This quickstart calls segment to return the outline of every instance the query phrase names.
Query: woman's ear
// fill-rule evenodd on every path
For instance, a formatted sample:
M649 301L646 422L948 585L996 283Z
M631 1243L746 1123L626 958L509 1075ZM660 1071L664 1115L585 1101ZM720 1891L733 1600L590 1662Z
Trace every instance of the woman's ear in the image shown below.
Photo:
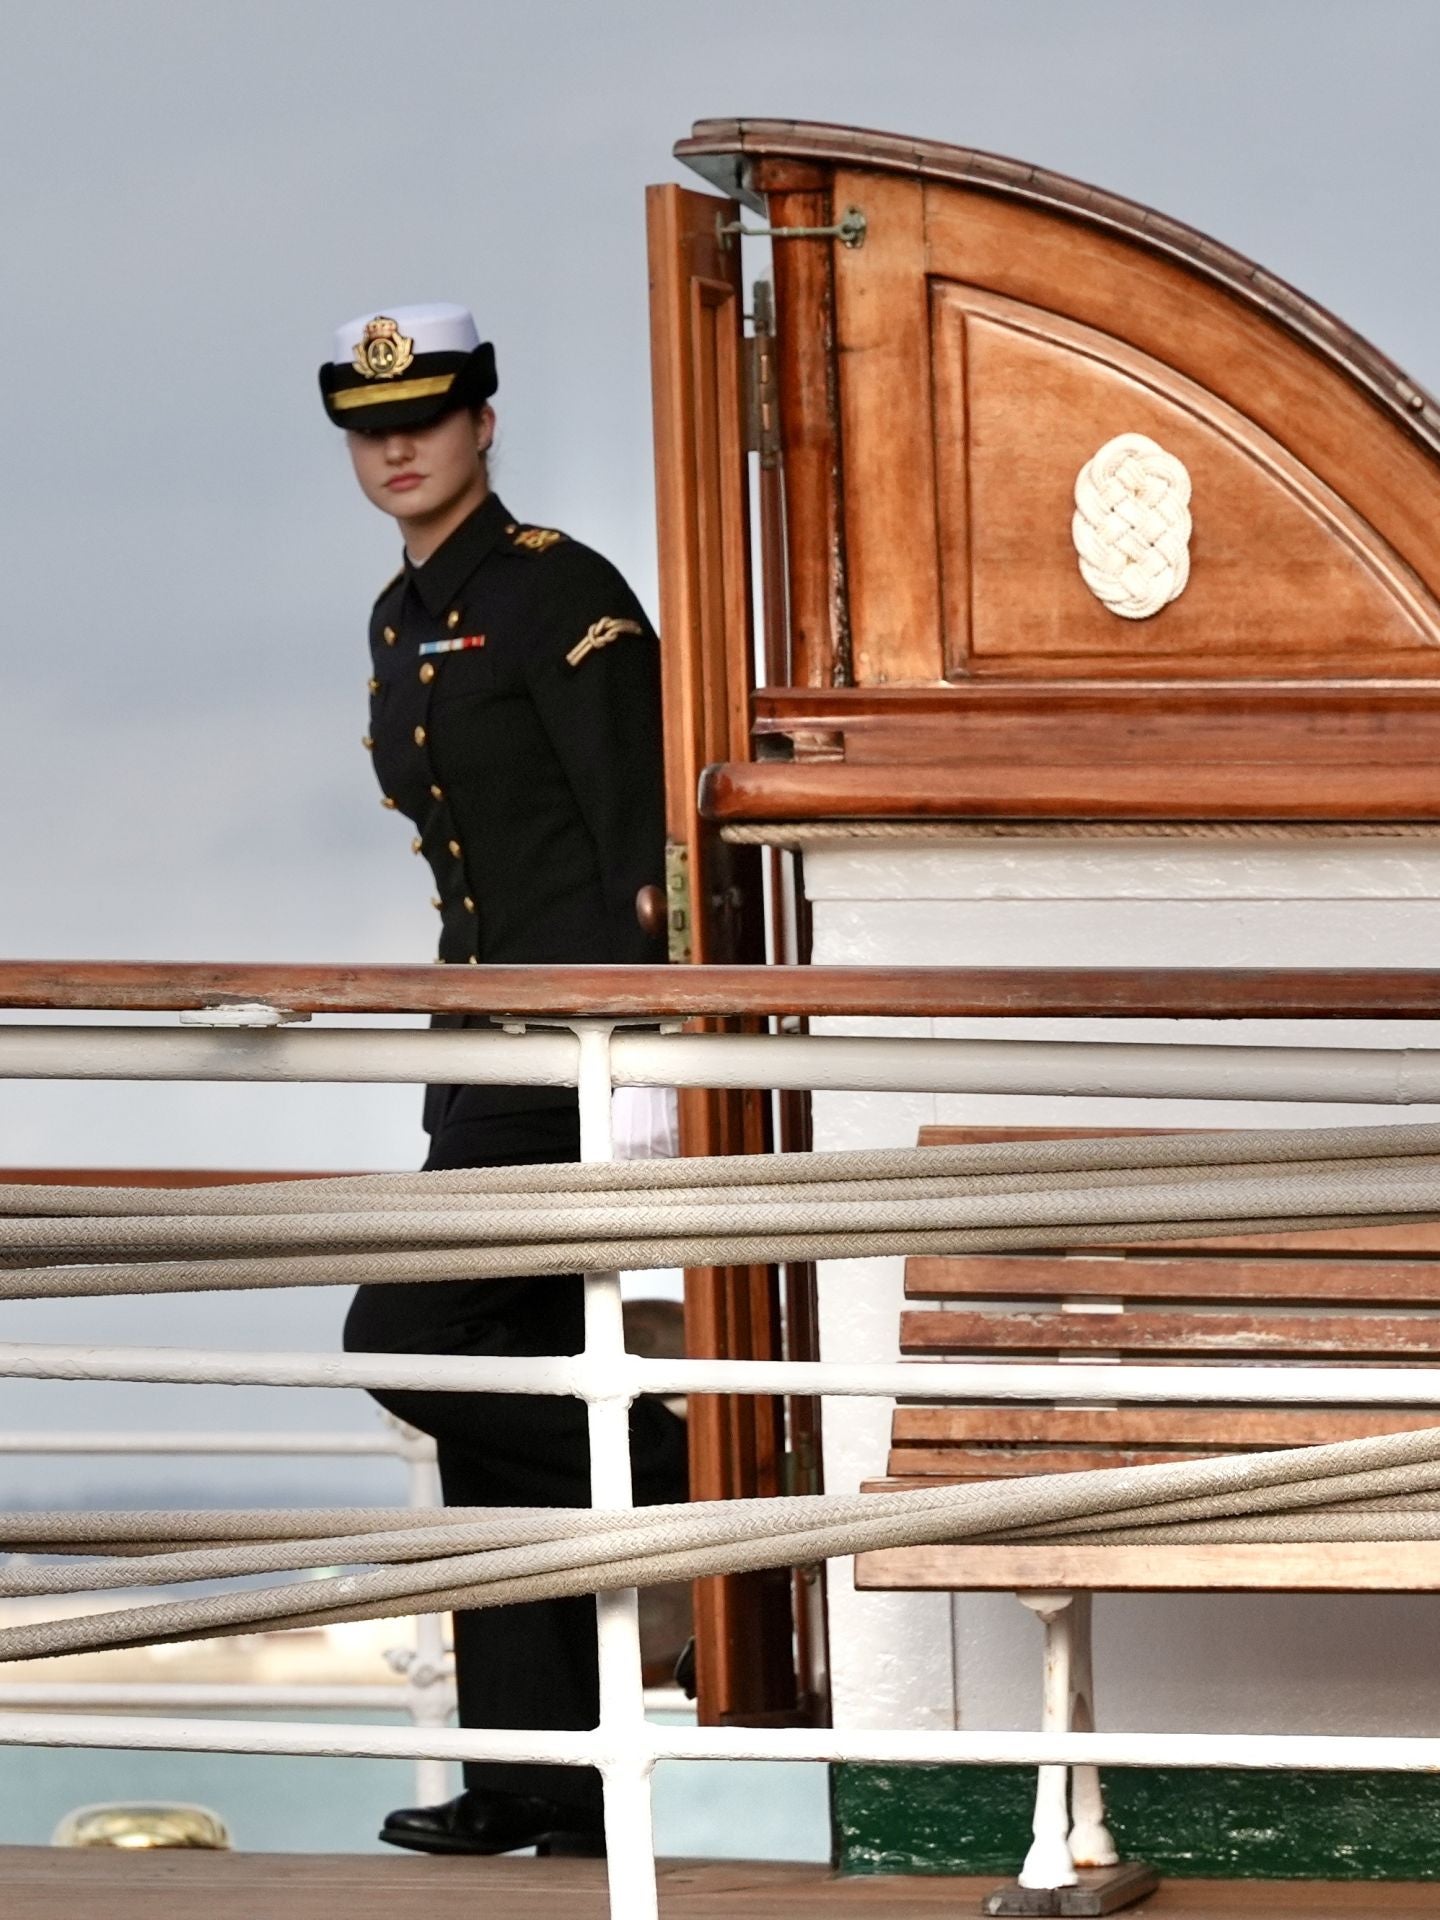
M476 442L477 452L482 458L488 453L493 442L495 426L495 416L492 408L487 403L476 412Z

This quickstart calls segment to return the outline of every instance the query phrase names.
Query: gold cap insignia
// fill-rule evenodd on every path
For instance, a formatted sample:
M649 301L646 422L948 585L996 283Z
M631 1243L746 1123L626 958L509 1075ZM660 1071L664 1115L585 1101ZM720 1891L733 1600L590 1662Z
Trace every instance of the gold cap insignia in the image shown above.
M566 655L567 664L575 668L592 652L609 645L625 634L642 635L643 629L639 623L631 619L608 616L596 621L582 639Z
M535 552L542 552L563 540L565 536L557 530L538 528L528 528L514 534L514 545Z
M414 341L401 334L396 320L379 315L367 323L362 340L353 349L354 366L366 379L392 379L403 373L410 365L414 357Z

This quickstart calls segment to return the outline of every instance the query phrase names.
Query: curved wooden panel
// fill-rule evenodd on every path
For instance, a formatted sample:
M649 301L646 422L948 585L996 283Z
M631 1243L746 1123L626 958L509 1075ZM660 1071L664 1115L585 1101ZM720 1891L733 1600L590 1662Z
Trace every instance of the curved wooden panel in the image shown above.
M1131 239L1087 233L1070 219L956 188L926 190L928 256L924 271L1090 328L1191 384L1194 398L1255 427L1346 504L1433 591L1440 587L1440 462L1434 437L1413 408L1402 413L1361 376L1357 356L1318 351L1312 340L1295 334L1274 311L1186 266L1158 257Z
M966 189L1079 224L1170 262L1226 291L1241 305L1292 333L1364 390L1418 442L1440 454L1440 404L1386 356L1317 302L1223 243L1156 210L1043 167L952 144L830 124L770 119L716 118L697 122L688 138L676 143L674 153L722 190L761 212L780 182L802 174L811 191L823 185L837 169L858 167Z
M1440 682L1440 410L1416 383L1325 310L1227 248L1151 210L1034 167L928 141L785 121L707 121L675 150L717 185L811 235L777 244L777 350L798 685L764 690L754 711L767 762L788 755L807 769L728 767L707 778L704 803L719 817L761 819L769 787L786 820L896 814L919 793L926 817L1429 819L1436 808L1430 717L1406 700ZM1126 619L1085 584L1071 532L1076 476L1104 444L1135 432L1181 462L1191 490L1187 577L1169 603ZM866 217L861 245L815 235L850 208ZM794 290L824 284L823 326ZM821 707L841 694L851 703L825 725ZM1334 707L1316 735L1316 698Z
M1199 386L1124 343L1038 310L942 281L932 283L935 438L941 485L938 531L941 572L947 583L946 671L1151 673L1204 678L1320 671L1434 675L1440 668L1440 611L1419 581L1355 510L1264 430ZM1180 597L1148 620L1118 618L1085 587L1070 533L1076 474L1101 446L1119 433L1144 433L1185 465L1193 485L1190 580Z

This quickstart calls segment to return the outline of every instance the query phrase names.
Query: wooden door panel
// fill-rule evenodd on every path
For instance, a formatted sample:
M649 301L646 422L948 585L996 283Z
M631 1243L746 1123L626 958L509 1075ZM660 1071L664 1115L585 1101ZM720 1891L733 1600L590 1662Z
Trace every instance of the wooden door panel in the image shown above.
M1432 760L1433 720L1413 696L1440 683L1440 403L1339 320L1256 265L1158 211L1024 163L908 137L767 119L703 123L676 152L790 238L775 247L778 403L792 623L789 684L759 696L757 744L709 784L707 801L734 826L862 819L1254 819L1348 823L1429 820L1435 798L1414 773ZM1109 612L1085 585L1072 537L1075 478L1099 449L1125 432L1141 432L1185 465L1192 483L1188 578L1173 600ZM1212 770L1198 791L1188 776L1197 762Z
M1433 457L1424 447L1388 430L1363 386L1329 368L1293 331L1158 248L1145 250L1126 238L1016 200L934 184L926 192L927 271L936 278L962 283L1042 311L1055 310L1170 367L1254 422L1353 506L1421 576L1430 591L1440 591L1440 554L1432 518L1436 481ZM1290 290L1254 268L1251 282L1279 307Z
M1051 315L941 281L933 289L936 442L941 468L940 547L946 592L949 671L1123 672L1201 679L1323 671L1436 672L1440 624L1414 576L1353 510L1263 431L1177 374L1115 340ZM1104 443L1122 432L1144 433L1185 464L1192 483L1189 581L1180 596L1149 619L1125 620L1104 607L1082 581L1071 531L1076 474Z

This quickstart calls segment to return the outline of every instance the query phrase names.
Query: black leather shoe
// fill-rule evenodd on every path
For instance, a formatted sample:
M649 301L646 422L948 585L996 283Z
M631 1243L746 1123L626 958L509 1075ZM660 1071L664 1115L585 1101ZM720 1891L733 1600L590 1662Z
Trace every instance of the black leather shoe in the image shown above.
M603 1857L606 1849L601 1819L541 1798L467 1791L439 1806L395 1810L386 1816L378 1838L392 1845L427 1853L495 1855L532 1847L542 1856Z

